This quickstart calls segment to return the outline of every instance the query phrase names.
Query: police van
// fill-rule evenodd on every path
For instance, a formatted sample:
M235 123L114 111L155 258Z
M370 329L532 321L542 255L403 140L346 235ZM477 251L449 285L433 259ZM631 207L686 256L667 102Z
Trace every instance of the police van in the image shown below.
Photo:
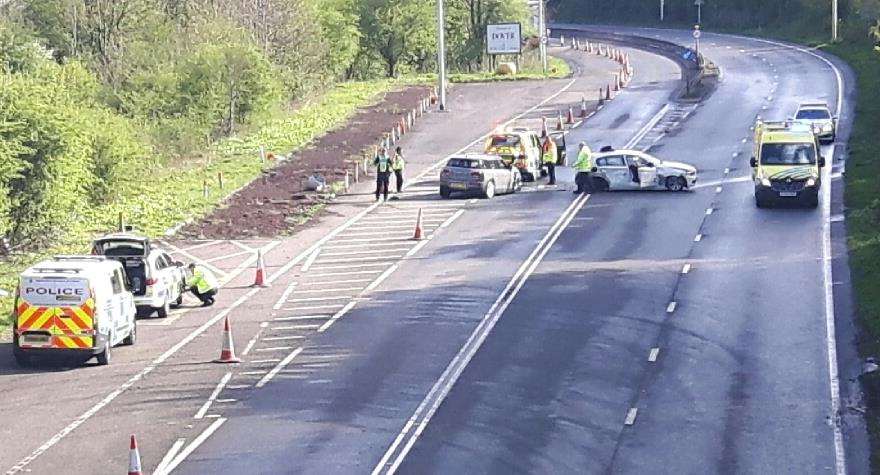
M30 267L21 274L15 296L13 312L13 355L18 364L24 366L31 364L33 357L54 355L76 357L84 362L95 356L99 365L109 365L112 346L135 344L137 332L134 298L127 285L122 264L102 256L57 256Z
M542 152L540 140L536 132L520 127L513 127L492 134L486 141L484 149L486 154L500 156L508 166L512 165L520 171L523 181L534 181L543 173L542 164Z
M760 208L786 202L803 204L814 208L818 206L821 183L821 168L825 166L825 159L821 156L818 138L814 130L808 125L790 121L774 122L757 121L755 128L754 152L750 162L755 189L755 205Z

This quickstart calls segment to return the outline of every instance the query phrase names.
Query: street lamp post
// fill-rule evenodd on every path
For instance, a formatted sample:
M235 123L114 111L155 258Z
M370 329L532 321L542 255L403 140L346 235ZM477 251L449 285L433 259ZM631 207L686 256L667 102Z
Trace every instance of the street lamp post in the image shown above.
M539 49L541 58L543 74L546 74L548 69L547 50L546 46L547 40L547 35L546 20L544 0L539 0L539 27L540 35L539 33L540 44Z
M832 0L832 41L838 41L838 20L839 22L838 14L839 16L838 7L838 0Z
M660 21L662 22L664 21L665 11L665 2L664 0L660 0Z
M444 0L437 0L438 34L438 67L439 71L438 75L439 81L438 91L439 101L439 111L446 111L446 65L445 42L444 9Z

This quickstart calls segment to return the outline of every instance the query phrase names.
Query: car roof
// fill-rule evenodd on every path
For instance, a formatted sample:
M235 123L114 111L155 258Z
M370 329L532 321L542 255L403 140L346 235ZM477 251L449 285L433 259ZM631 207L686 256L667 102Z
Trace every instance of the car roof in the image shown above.
M501 156L489 154L471 153L462 155L457 155L450 158L450 160L460 159L477 160L501 160Z
M806 103L801 103L799 106L799 110L802 109L829 109L829 107L827 103L819 102L808 102Z
M35 264L22 272L22 276L31 277L39 277L62 276L70 277L74 276L79 277L91 277L98 273L108 272L121 267L120 263L111 259L100 256L83 255L81 256L57 256L51 259L46 259Z
M814 139L814 134L810 131L786 130L784 131L770 131L763 134L762 142L765 143L807 143L805 142L813 143Z
M603 157L620 155L624 154L629 155L645 155L653 157L653 156L637 150L629 149L616 149L611 151L605 152L599 152L594 154L594 158L603 158Z

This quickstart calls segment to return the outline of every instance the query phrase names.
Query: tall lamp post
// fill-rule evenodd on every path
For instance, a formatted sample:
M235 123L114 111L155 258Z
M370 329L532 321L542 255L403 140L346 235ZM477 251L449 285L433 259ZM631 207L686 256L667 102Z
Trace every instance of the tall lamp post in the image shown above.
M539 36L540 40L540 45L539 47L542 64L542 68L543 74L546 74L548 69L547 50L546 46L548 41L547 34L546 22L545 3L544 5L545 0L539 0L539 28L540 32Z
M439 71L438 75L439 81L438 91L439 99L439 111L446 111L446 64L445 41L444 10L444 0L437 0L438 34L438 67Z
M838 21L839 21L838 17L839 13L838 8L838 0L832 0L832 41L834 42L838 41Z

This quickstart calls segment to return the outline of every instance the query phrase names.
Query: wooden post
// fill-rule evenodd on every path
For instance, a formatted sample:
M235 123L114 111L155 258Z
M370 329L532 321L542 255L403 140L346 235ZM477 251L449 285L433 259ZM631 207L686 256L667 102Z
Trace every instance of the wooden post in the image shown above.
M124 226L124 222L123 213L119 211L118 216L118 230L119 232L123 232L125 231Z
M207 180L204 180L203 183L203 196L204 198L208 198L209 194L209 188Z
M218 172L217 176L218 182L218 186L220 190L224 189L224 184L222 171L220 172Z

